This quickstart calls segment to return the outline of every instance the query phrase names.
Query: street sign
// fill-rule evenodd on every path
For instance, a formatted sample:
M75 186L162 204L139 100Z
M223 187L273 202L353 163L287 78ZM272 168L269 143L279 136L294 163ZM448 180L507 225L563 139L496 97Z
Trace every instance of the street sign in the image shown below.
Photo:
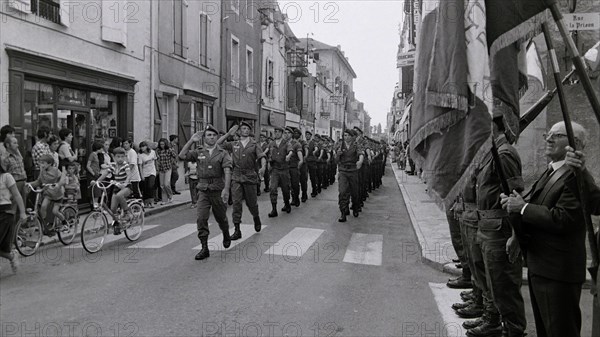
M413 51L408 51L410 52L398 54L397 59L397 68L399 68L407 66L414 65L415 52Z
M593 13L575 13L563 14L565 23L567 27L570 31L600 30L600 12Z

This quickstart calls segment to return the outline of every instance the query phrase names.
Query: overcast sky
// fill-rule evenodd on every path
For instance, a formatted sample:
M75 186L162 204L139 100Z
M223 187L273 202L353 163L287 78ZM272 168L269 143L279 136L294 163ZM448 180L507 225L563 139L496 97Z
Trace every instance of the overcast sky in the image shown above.
M399 39L399 25L403 8L403 1L397 0L380 1L376 0L349 0L327 1L304 0L288 1L279 0L281 9L289 18L290 26L298 38L306 37L308 33L313 33L312 38L333 46L340 45L357 75L354 81L354 89L357 99L365 103L365 108L372 118L372 127L380 123L385 128L387 111L389 111L395 85L398 80L398 72L396 68L396 56Z

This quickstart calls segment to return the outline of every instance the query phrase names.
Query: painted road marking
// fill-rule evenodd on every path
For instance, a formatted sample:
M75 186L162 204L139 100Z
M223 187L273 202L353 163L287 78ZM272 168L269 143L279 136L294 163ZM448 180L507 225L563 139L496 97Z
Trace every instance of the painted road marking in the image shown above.
M294 229L277 242L264 253L266 254L296 257L300 257L309 250L312 245L320 236L324 231L324 230L308 228L301 228L299 227Z
M381 266L382 264L383 236L378 234L371 234L353 233L344 257L343 262L358 264Z
M197 225L194 223L190 223L178 227L135 244L126 248L131 249L154 249L161 248L181 239L190 235L197 231Z
M118 240L123 239L127 240L128 244L130 242L125 238L124 234L118 235L113 235L112 232L112 228L110 233L106 235L103 246L104 245L105 245ZM145 225L143 229L143 231L140 237L141 238L145 236L146 231L150 230L156 227L158 227L158 225ZM80 241L79 243L69 246L67 247L78 248L83 248L83 247ZM80 238L80 236L78 233L78 237Z

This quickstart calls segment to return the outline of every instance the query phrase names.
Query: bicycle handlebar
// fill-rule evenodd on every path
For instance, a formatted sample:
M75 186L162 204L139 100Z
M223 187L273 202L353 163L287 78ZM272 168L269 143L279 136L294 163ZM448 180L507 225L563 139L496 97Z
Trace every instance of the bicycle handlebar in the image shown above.
M42 188L36 189L29 183L24 184L33 192L36 193L42 193L44 187L54 187L58 184L55 183L51 184L42 184Z
M94 185L99 188L105 190L113 186L115 186L120 183L113 180L107 185L105 182L97 181L95 181L93 185Z

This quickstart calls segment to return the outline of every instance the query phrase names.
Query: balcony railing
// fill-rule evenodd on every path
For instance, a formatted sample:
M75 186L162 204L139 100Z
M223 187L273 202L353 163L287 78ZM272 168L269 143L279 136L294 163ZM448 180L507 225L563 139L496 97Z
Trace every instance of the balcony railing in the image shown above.
M51 0L31 0L31 8L32 12L40 17L55 23L60 23L60 4Z

